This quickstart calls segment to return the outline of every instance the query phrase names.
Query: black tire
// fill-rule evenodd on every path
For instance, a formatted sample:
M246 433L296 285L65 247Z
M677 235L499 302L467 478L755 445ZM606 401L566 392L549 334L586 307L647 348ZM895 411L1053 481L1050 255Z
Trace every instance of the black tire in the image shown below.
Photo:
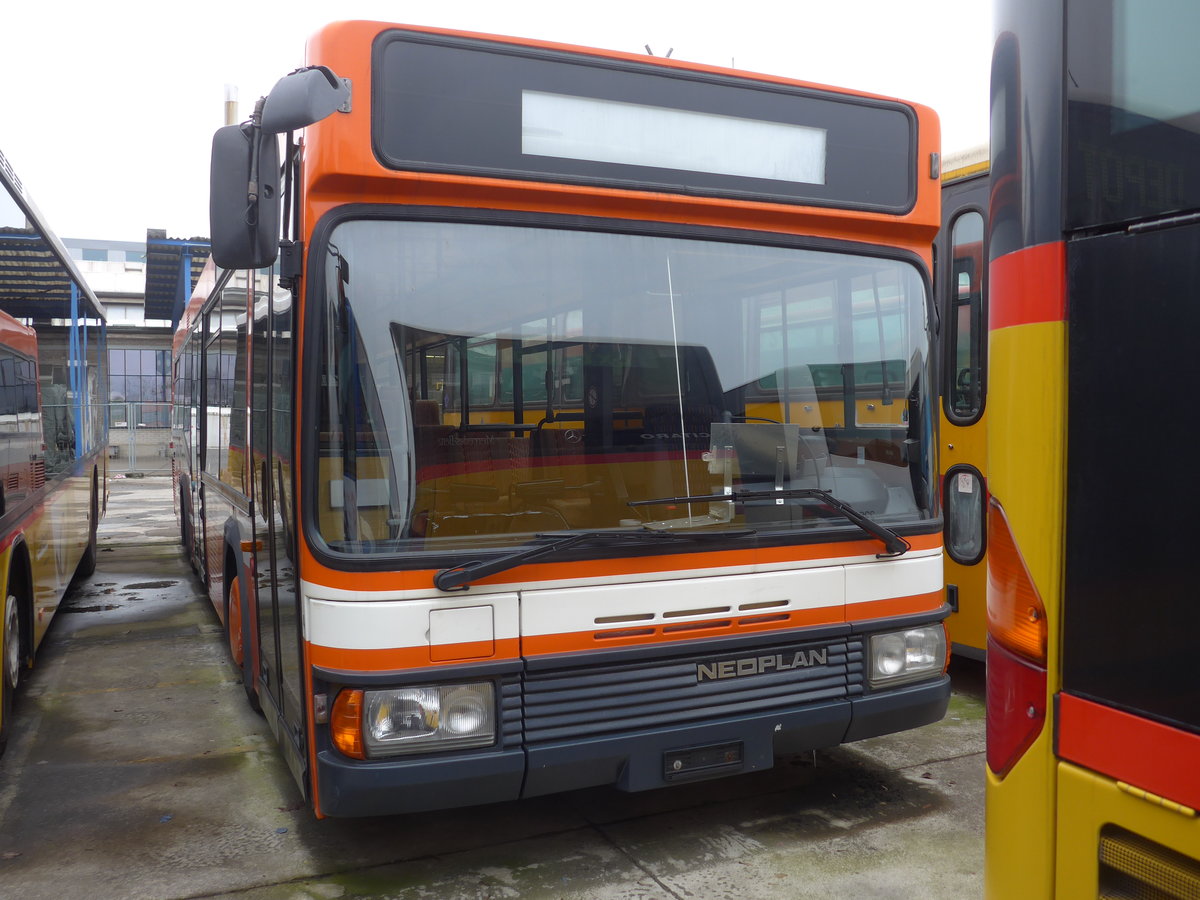
M98 503L98 493L95 479L93 479L89 516L89 541L76 569L76 576L83 578L91 576L96 569L97 559Z
M226 575L230 588L226 593L226 607L225 628L226 642L234 668L240 672L243 689L249 706L255 712L263 716L263 710L253 680L253 667L252 650L247 639L250 631L247 619L248 611L241 597L240 583L236 574L232 573ZM234 658L231 636L231 611L236 603L238 610L237 618L242 637L242 659L240 663Z
M18 600L13 594L7 594L2 610L4 630L0 652L0 756L5 751L10 734L15 692L19 681L21 664L20 617Z
M200 574L193 555L192 526L189 507L187 506L185 489L181 484L180 488L179 499L181 538L181 543L186 561L194 573Z

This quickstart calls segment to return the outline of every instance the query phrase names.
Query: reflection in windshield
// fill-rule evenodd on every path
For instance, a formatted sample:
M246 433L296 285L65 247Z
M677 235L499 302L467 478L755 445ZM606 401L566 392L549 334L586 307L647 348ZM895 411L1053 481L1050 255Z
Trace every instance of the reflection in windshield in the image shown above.
M759 489L822 489L889 526L930 517L929 421L925 287L916 269L907 262L802 249L665 237L458 223L354 221L336 227L328 250L319 331L319 483L315 497L319 535L331 550L353 554L519 545L536 533L577 530L706 527L779 532L841 528L798 499L744 505L733 501L630 506L631 502Z

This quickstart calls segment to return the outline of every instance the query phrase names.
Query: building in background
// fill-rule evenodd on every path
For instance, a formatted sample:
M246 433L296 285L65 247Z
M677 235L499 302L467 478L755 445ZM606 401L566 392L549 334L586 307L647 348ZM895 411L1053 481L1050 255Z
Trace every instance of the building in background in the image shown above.
M144 242L64 238L63 243L107 311L109 368L110 450L113 472L169 473L170 352L173 330L209 254L208 238L169 239L164 231L150 229Z

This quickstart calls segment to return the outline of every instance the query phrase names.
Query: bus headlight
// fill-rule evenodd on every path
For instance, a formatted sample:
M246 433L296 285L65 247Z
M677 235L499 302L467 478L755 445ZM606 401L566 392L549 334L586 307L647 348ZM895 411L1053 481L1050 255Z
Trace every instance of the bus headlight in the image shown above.
M493 683L480 683L449 685L427 685L377 691L366 691L363 702L362 731L367 759L401 754L487 746L495 741L495 708Z
M869 640L869 685L875 687L917 680L942 671L946 663L946 640L944 627L939 624L901 631L872 635Z

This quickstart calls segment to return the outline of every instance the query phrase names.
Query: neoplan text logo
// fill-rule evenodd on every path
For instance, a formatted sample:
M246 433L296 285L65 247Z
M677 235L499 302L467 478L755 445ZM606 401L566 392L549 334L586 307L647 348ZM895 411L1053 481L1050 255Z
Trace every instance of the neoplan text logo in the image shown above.
M696 680L700 682L758 675L774 671L781 671L827 664L828 648L800 650L792 652L702 663L696 665Z

